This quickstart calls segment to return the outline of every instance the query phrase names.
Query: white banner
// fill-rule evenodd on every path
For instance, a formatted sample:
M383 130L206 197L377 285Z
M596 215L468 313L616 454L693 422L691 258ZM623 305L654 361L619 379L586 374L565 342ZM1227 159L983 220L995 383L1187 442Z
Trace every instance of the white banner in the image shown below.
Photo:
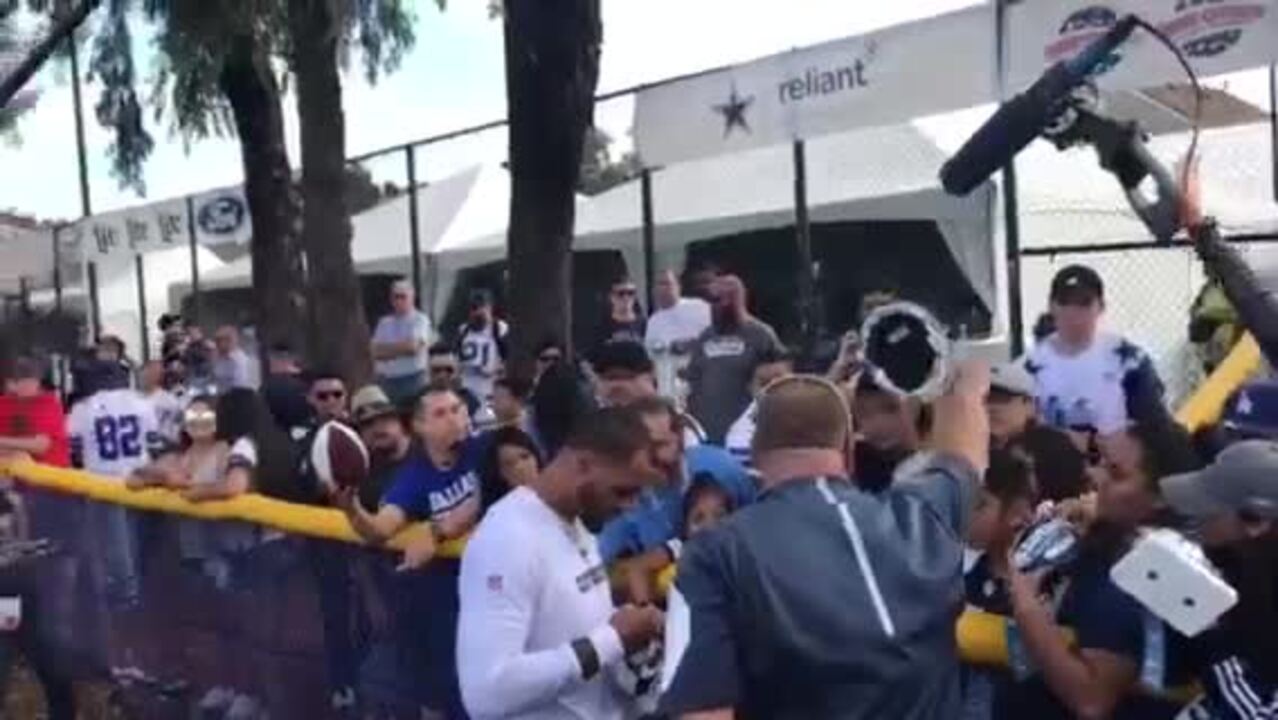
M634 128L639 155L649 167L770 145L861 127L888 124L990 102L995 98L993 15L989 5L980 6L786 53L641 91L636 99Z
M1278 53L1278 0L1112 0L1102 3L1091 0L1071 0L1064 2L1024 2L1008 8L1009 90L1016 93L1034 82L1046 67L1072 56L1121 17L1132 12L1162 30L1182 51L1198 75L1209 76L1270 64ZM1098 84L1110 90L1149 88L1168 82L1187 82L1184 72L1172 54L1149 33L1140 28L1119 51L1120 62L1101 77Z
M118 256L131 256L177 246L188 246L191 240L186 198L178 198L87 217L59 233L64 259L82 256L88 259L101 259ZM237 186L204 192L194 196L195 231L198 244L209 246L247 243L251 237L251 220L242 188Z

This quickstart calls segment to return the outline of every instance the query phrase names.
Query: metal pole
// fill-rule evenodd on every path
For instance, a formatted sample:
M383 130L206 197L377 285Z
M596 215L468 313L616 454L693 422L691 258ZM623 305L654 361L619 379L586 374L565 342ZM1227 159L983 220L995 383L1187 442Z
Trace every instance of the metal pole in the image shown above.
M1024 328L1020 258L1021 260L1017 182L1014 160L1010 160L1002 170L1002 185L1005 227L1005 250L1007 273L1009 351L1014 358L1020 356L1024 349ZM996 0L996 49L997 69L1001 96L1006 97L1005 83L1006 67L1005 49L1007 0Z
M799 277L800 325L804 347L804 353L807 357L814 348L817 329L814 314L815 307L814 296L813 262L810 225L808 210L805 148L804 141L798 140L793 145L794 191L796 234L796 243L799 256L800 270Z
M96 263L90 262L86 264L86 270L90 300L90 320L93 339L95 340L102 334L102 328L99 307L96 299L98 296L98 288L97 267Z
M1278 202L1278 76L1275 65L1271 64L1269 68L1269 116L1271 128L1271 157L1272 161L1271 176L1272 191L1274 199Z
M143 363L149 361L150 357L149 332L147 313L146 288L143 254L139 253L135 257L135 268L139 308L139 319L140 339Z
M655 264L655 230L652 191L652 179L650 169L644 168L641 173L640 180L642 219L642 246L646 292L646 305L649 315L655 311L654 298Z
M54 301L55 313L61 316L63 309L63 294L61 264L62 260L61 251L60 233L64 228L63 224L54 227L52 234Z
M198 252L198 240L196 229L195 205L193 196L186 196L187 223L188 227L191 280L191 319L198 324L201 313L201 295Z
M29 318L31 313L30 304L30 286L28 277L23 276L19 278L19 300L22 317L25 319Z
M415 302L418 310L422 310L422 277L420 240L415 153L415 146L409 145L405 149L408 196L410 244L411 268Z

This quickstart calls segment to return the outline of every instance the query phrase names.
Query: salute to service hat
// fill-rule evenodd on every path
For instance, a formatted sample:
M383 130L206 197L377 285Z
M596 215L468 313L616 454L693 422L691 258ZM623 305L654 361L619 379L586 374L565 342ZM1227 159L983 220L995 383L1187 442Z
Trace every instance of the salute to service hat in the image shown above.
M1203 519L1235 512L1244 512L1263 519L1278 519L1278 443L1266 440L1246 440L1231 445L1219 454L1214 463L1199 471L1170 476L1161 481L1162 495L1175 511L1190 518Z

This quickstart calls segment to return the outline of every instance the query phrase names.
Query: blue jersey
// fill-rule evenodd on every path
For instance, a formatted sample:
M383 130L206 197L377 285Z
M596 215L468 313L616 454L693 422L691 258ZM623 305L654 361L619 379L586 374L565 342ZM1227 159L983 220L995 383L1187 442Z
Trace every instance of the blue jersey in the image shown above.
M435 518L452 510L471 498L477 496L479 485L477 470L483 453L483 441L477 436L465 440L456 464L446 469L436 468L424 450L415 453L397 472L383 498L383 503L400 507L410 519L421 521Z

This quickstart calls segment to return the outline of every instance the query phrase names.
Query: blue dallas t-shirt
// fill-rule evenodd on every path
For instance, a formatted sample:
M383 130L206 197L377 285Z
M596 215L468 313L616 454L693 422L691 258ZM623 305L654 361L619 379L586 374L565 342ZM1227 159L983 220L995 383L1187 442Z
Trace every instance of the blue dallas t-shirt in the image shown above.
M436 468L423 448L419 448L397 473L383 498L383 503L398 506L413 521L429 520L451 511L479 492L478 468L483 452L484 441L477 435L465 440L456 464L446 469Z

